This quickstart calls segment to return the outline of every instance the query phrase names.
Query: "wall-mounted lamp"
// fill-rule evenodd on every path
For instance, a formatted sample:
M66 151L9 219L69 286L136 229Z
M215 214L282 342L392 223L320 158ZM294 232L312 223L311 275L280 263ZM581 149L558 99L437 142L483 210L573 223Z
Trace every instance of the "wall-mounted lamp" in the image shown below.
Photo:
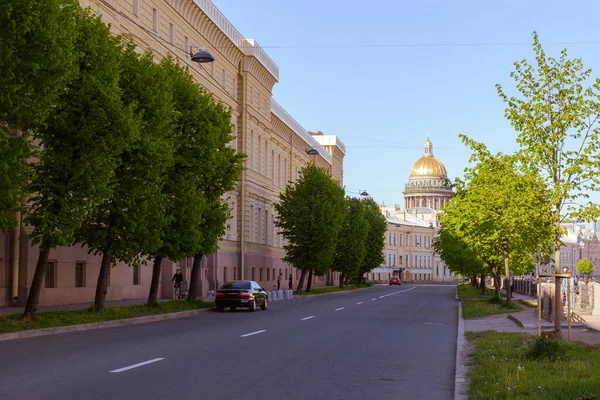
M198 63L207 63L214 62L214 58L207 50L206 52L206 48L200 48L198 52L194 54L190 51L191 60Z

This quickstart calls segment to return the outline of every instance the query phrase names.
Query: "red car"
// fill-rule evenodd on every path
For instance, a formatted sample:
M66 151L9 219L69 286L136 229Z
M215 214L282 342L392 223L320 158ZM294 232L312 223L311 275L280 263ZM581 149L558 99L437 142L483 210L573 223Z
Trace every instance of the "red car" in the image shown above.
M390 278L389 283L390 286L394 284L400 285L401 283L400 279L401 278L394 276Z

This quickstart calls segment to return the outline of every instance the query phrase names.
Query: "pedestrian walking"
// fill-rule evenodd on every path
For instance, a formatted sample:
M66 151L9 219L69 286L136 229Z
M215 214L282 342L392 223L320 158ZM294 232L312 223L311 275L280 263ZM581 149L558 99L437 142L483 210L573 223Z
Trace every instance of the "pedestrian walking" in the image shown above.
M282 274L281 271L277 277L277 290L280 290L281 282L282 278Z
M291 272L289 275L289 290L292 290L293 284L293 276Z

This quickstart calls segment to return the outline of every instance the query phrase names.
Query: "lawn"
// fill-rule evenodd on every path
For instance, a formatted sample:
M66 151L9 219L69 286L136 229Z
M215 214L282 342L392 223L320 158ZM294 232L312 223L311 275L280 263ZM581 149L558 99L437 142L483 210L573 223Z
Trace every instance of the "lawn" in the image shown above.
M156 307L149 307L145 305L110 307L99 312L95 312L91 309L66 311L54 311L38 313L34 321L24 322L22 314L14 314L0 317L0 333L4 333L43 328L48 328L124 319L157 314L169 313L215 307L214 303L198 301L192 303L185 301L171 301L167 302L160 302Z
M473 286L469 284L460 284L457 286L458 296L460 298L483 298L482 289ZM488 296L486 297L491 297L493 294L493 289L487 289Z
M306 295L319 294L337 292L346 291L350 291L362 288L367 288L372 286L372 284L364 283L365 284L344 286L343 288L335 287L329 287L319 288L313 289L309 291L295 291L293 295L300 295L298 296Z
M468 375L470 382L469 399L538 399L542 400L559 399L572 399L587 400L596 399L600 392L600 346L590 346L574 343L559 343L554 360L546 358L534 359L528 355L528 351L535 341L537 336L524 333L510 333L488 331L484 332L466 332L467 339L475 346Z
M499 314L517 312L521 311L522 307L518 305L513 301L510 307L506 307L505 300L501 300L493 298L490 299L462 301L463 318L466 319L476 318Z

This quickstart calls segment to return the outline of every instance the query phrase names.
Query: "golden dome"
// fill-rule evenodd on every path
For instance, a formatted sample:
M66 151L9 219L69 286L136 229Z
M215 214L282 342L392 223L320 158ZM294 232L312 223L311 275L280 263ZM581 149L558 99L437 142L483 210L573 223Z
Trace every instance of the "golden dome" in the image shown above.
M436 176L440 177L442 176L446 177L447 173L446 169L442 163L437 159L433 156L432 147L432 143L428 137L425 143L425 149L424 156L419 159L413 165L410 172L410 178L416 177L427 176Z

